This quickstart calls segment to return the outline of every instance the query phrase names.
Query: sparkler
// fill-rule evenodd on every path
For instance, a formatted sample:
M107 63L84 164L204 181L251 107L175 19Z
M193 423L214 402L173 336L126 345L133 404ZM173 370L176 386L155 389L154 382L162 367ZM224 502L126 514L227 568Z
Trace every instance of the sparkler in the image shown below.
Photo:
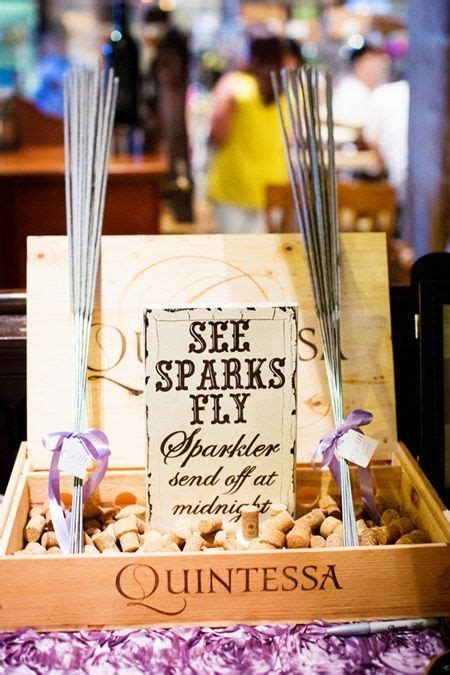
M321 120L319 114L319 74L317 68L305 68L300 70L286 69L281 70L281 84L276 74L272 72L272 82L281 122L297 219L303 238L316 308L324 349L324 357L335 423L336 427L343 420L343 395L341 361L339 240L334 139L333 135L332 92L331 74L327 73L325 78L326 98L326 142L323 137ZM339 462L340 471L344 542L345 546L358 546L358 540L348 462L340 457Z
M64 136L65 158L66 213L67 227L70 299L74 333L74 354L75 430L82 431L84 426L88 348L99 259L107 176L107 168L117 95L118 81L111 70L106 74L99 64L93 71L86 68L74 68L64 77ZM81 553L83 549L82 502L83 480L74 476L70 528L70 553Z

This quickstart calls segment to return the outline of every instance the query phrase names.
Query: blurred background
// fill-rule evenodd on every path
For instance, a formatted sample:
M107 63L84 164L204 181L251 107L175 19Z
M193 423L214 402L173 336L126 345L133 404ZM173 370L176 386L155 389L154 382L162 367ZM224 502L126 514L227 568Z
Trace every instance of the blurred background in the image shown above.
M448 433L450 378L446 376L445 397L442 388L442 348L431 367L417 357L420 315L426 308L418 289L420 277L449 282L450 179L449 124L449 58L450 0L444 0L127 0L0 0L0 340L0 434L2 475L5 480L21 439L25 438L26 322L25 292L13 290L26 288L26 236L65 234L62 76L71 65L96 63L99 58L116 69L120 82L104 221L105 234L166 234L288 232L297 229L276 108L270 83L270 70L311 64L332 71L340 230L361 232L384 231L387 239L396 384L398 433L413 448L420 448L420 429L426 429L426 446L430 446L430 427L423 409L428 405L431 419L439 422L435 436L441 440L444 397ZM437 400L426 386L427 371L436 377ZM429 345L420 339L420 354L431 354ZM428 322L434 336L442 334L442 327L435 330ZM437 291L429 294L434 305Z
M62 143L62 76L71 64L94 64L99 57L114 67L121 80L105 226L105 232L269 232L296 229L272 95L265 95L268 69L309 64L331 69L334 80L334 106L341 230L387 231L392 282L406 282L413 259L428 251L446 249L448 232L448 121L448 45L449 9L447 0L344 0L284 0L276 2L225 0L2 0L0 11L0 207L14 233L3 234L4 249L16 250L15 260L6 260L0 287L24 287L23 234L57 233L64 224L60 147ZM137 203L132 218L125 208L129 198Z

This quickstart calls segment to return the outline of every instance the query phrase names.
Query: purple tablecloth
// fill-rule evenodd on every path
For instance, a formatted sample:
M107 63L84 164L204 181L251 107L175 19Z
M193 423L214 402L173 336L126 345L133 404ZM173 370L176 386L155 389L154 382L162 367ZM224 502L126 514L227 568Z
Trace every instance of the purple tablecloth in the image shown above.
M130 630L68 633L63 632L39 633L29 629L0 635L0 673L87 673L95 675L151 673L169 675L225 675L296 674L307 675L319 673L362 675L377 673L388 675L423 673L430 661L444 650L447 640L442 630L424 630L419 632L393 631L368 637L326 638L324 625L318 622L309 625L258 627L238 626L220 629L194 628Z

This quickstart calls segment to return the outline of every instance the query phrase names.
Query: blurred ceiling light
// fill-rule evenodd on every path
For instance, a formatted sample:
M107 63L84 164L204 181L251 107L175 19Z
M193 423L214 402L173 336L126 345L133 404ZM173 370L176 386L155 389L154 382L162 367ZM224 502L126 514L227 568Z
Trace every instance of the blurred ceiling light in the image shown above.
M162 11L166 11L168 12L173 10L176 6L176 0L159 0L159 7Z
M353 49L360 49L364 46L364 42L365 42L364 38L361 34L357 33L353 33L355 34L350 35L347 41L348 46L352 48Z

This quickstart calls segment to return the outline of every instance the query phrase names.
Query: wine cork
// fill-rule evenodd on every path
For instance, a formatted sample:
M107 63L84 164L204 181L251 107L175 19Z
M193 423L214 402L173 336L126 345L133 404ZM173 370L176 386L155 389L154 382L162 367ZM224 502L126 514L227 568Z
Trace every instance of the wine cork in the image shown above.
M202 547L203 549L210 548L216 548L217 546L215 539L216 532L210 532L212 533L200 535L202 539Z
M164 551L173 552L180 552L180 549L178 545L174 542L171 542L164 546Z
M248 550L275 550L279 547L269 543L270 542L262 541L258 538L255 538L249 541ZM279 533L279 531L274 531Z
M49 532L47 531L42 534L41 540L41 544L47 549L54 547L58 547L59 545L56 535L54 532Z
M324 512L325 516L332 516L336 518L341 518L341 511L339 506L334 498L327 494L322 496L319 500L319 508Z
M203 541L202 537L196 534L191 534L186 540L184 547L184 552L200 551L203 545Z
M332 533L326 540L326 547L340 547L344 545L343 535L337 534Z
M366 523L361 519L360 519L356 521L357 531L358 535L362 535L361 534L367 527Z
M336 528L341 524L341 521L333 516L328 516L323 522L320 527L320 535L327 539L331 535Z
M223 545L223 549L226 550L240 550L244 549L244 546L235 538L231 537L226 539ZM250 544L251 544L256 540L251 540L249 546L250 548Z
M89 528L86 528L85 530L85 534L91 538L92 538L97 534L101 532L101 529L98 527L93 527Z
M300 521L304 521L308 522L311 527L311 531L314 532L319 530L321 526L325 519L325 514L321 509L318 508L311 510L311 511L295 521L296 524Z
M137 520L135 515L130 515L127 517L122 519L115 522L112 526L115 536L120 539L121 536L129 532L137 533Z
M111 534L110 530L105 530L102 532L100 532L94 535L92 538L93 543L100 552L103 552L107 548L111 548L116 545L116 540L115 536Z
M392 522L393 521L398 520L400 517L399 513L394 509L386 509L382 514L380 520L380 525L383 526L388 524Z
M40 538L43 532L45 525L45 518L41 515L34 515L28 522L25 528L24 536L27 542L37 542Z
M89 497L87 501L83 504L83 518L88 519L97 518L97 516L102 516L103 512L97 501L93 497Z
M114 533L115 537L119 540L121 548L123 552L134 552L139 548L140 544L137 528L137 517L133 514L114 522L114 524L107 527L107 529L111 528Z
M36 555L43 554L47 553L47 552L44 546L35 541L33 541L26 544L24 551L25 551L31 554Z
M430 539L426 533L420 530L414 530L409 533L402 536L395 542L397 546L398 545L415 544L429 543Z
M52 555L53 554L61 554L62 552L62 551L58 546L54 546L47 549L47 553ZM93 548L96 550L94 546Z
M310 544L311 534L311 528L308 522L304 521L297 521L293 529L286 535L287 548L308 548Z
M283 512L283 511L287 511L287 506L286 504L278 503L272 503L269 509L269 517L274 517Z
M291 529L294 525L294 520L286 510L283 510L271 519L266 523L268 528L277 530L281 532L285 533Z
M34 504L36 505L32 505L30 509L28 514L29 518L33 518L35 516L44 516L45 518L45 512L44 505L42 504Z
M120 510L116 515L116 520L120 520L126 518L131 515L135 516L143 520L146 520L146 514L147 512L146 507L138 504L130 504L120 509Z
M252 505L246 505L241 508L242 524L242 533L244 538L248 540L254 538L258 536L259 524L259 512L257 507Z
M111 506L113 507L105 507L101 508L101 514L100 518L103 522L107 520L114 519L115 519L117 515L120 511L120 507L116 506Z
M151 530L144 535L145 539L143 544L143 548L145 552L155 552L163 550L164 546L162 535L158 531Z
M137 531L139 535L141 535L145 534L146 528L146 524L144 521L139 518L136 519Z
M219 547L223 546L227 538L227 534L222 530L220 530L215 533L214 537L215 545Z
M270 528L259 534L259 538L261 543L265 543L270 544L276 548L281 548L285 545L286 539L285 534L281 531L277 529Z
M86 531L96 529L102 529L102 524L99 520L95 519L86 519L83 524L85 532Z
M121 555L121 552L119 548L114 543L114 546L106 548L102 551L102 555L109 556Z
M219 516L211 516L204 518L199 521L199 530L200 534L209 534L218 530L222 529L222 518Z
M333 531L332 534L335 535L344 537L343 536L344 530L342 522L341 521Z
M408 534L414 530L414 526L410 519L405 517L392 521L388 524L375 529L376 534L379 544L386 545L394 544L401 536Z
M397 520L398 521L393 521L396 522L400 530L402 536L408 534L416 529L414 525L411 520L407 517L402 517Z
M222 525L222 529L226 534L228 538L235 538L237 530L237 526L236 523L224 520L223 519Z
M83 541L84 545L90 545L92 544L92 540L90 536L85 532L83 534Z
M92 544L89 544L84 547L84 554L99 555L100 555L100 551L96 548L96 546ZM50 550L47 552L50 553Z
M150 531L154 531L159 533L162 535L167 534L167 530L164 528L153 523L150 523L148 527L149 532Z
M124 534L119 538L121 548L123 552L133 552L137 550L140 546L140 541L137 532L128 532Z
M51 510L47 509L44 515L46 523L46 527L48 531L53 531L54 529L50 511Z
M177 545L180 545L186 541L188 537L192 534L192 529L190 519L187 517L180 517L174 520L172 529L172 533L176 539Z
M326 541L322 536L318 535L313 535L310 540L310 547L313 548L321 548L325 547L326 543Z
M379 542L374 529L366 529L361 532L360 542L362 546L374 546L379 544Z
M113 518L106 518L108 519L103 519L102 522L103 526L106 527L110 525L115 525L113 524L117 521Z

